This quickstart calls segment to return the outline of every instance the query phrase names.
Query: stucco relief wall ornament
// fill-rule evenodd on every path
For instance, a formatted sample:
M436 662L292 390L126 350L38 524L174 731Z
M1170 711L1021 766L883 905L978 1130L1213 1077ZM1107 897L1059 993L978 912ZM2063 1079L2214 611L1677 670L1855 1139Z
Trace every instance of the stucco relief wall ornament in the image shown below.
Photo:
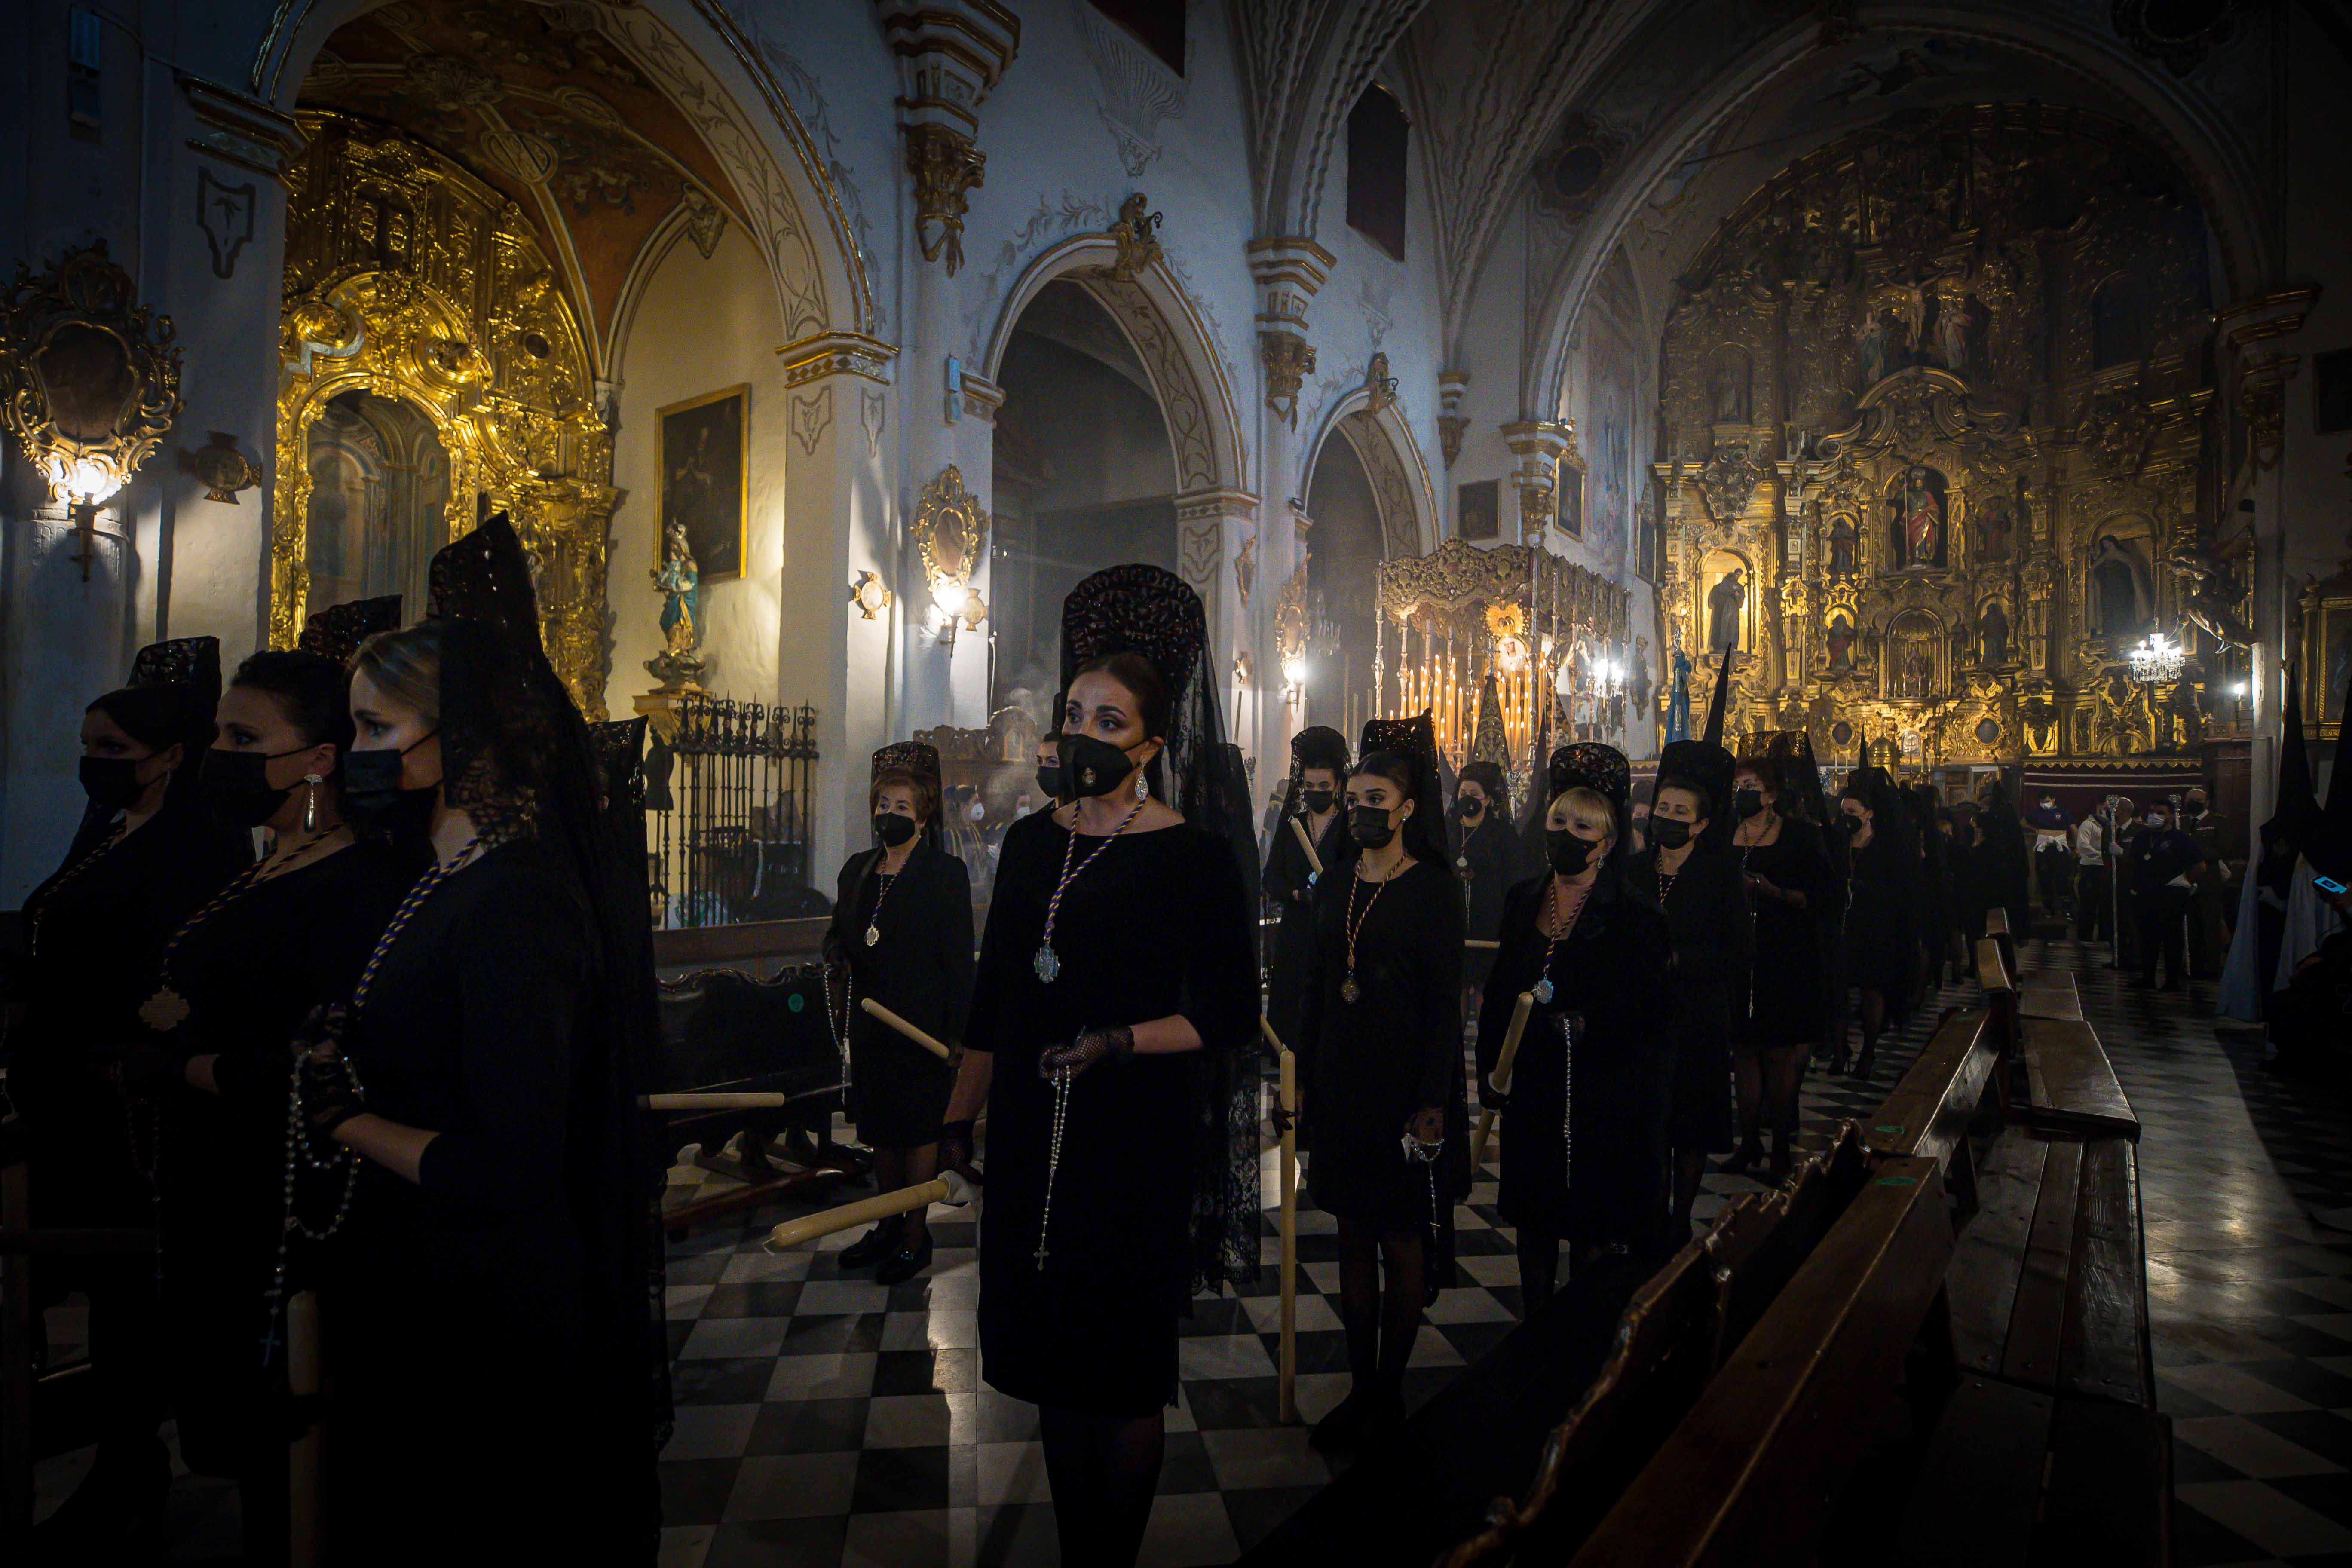
M1317 366L1316 349L1302 337L1291 332L1260 331L1259 339L1266 384L1265 404L1296 429L1298 397L1306 377L1315 373Z
M239 492L259 485L265 471L244 456L231 433L213 430L205 446L195 449L182 448L177 456L181 470L196 478L206 486L205 500L237 505Z
M1147 211L1148 200L1140 192L1130 194L1120 205L1118 216L1108 232L1117 247L1116 258L1103 269L1108 278L1122 282L1131 282L1163 257L1158 236L1163 215L1156 211Z
M943 260L948 276L956 276L964 261L961 238L969 190L983 184L986 154L978 150L968 137L940 124L917 124L907 129L908 166L915 183L918 241L926 260Z
M1756 487L1767 470L1748 447L1734 444L1718 445L1700 471L1699 483L1709 510L1719 526L1731 526L1743 517Z
M180 411L180 354L172 321L136 302L131 277L110 259L103 240L89 248L69 251L37 278L24 263L0 304L0 415L57 500L68 505L83 540L75 558L87 582L94 552L96 510L122 488L154 450Z
M976 630L988 614L980 595L969 586L971 574L981 559L986 527L984 511L967 489L958 466L950 464L922 491L912 532L918 546L932 606L932 627L950 641L959 622Z

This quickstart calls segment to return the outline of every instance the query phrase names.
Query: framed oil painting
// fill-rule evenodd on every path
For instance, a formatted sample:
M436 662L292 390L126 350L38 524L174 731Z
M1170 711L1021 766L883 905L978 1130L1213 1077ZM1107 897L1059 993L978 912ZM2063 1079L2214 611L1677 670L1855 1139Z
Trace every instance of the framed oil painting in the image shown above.
M748 476L747 468L749 384L741 384L657 409L661 437L661 507L656 528L665 531L672 521L682 522L702 583L741 576L747 550Z

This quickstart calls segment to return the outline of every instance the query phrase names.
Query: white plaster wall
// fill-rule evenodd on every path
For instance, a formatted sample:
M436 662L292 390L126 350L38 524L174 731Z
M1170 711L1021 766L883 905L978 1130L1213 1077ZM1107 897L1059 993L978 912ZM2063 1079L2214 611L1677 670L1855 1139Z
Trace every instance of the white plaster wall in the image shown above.
M835 519L810 518L797 532L788 525L784 487L790 455L788 397L777 354L782 330L764 262L731 224L707 261L690 241L680 238L656 272L630 331L614 442L614 485L627 493L614 514L607 599L615 617L607 706L617 717L630 713L632 699L658 684L644 666L663 646L657 620L662 602L649 577L659 553L660 407L744 383L750 384L747 541L743 575L702 585L702 647L715 665L705 684L730 697L766 701L822 701L813 688L829 621L817 616Z

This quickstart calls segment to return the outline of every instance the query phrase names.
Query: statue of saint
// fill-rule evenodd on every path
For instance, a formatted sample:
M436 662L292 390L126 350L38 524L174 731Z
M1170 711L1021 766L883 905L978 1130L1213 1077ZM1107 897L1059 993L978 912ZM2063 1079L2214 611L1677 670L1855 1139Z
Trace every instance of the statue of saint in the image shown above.
M1998 496L1987 503L1979 523L1979 546L1986 563L2006 563L2011 557L2014 524L2011 500Z
M674 516L666 527L664 554L648 574L664 601L658 621L666 641L663 652L646 663L649 671L661 678L669 689L694 688L709 662L698 653L699 572L690 549L684 520Z
M1690 721L1691 705L1690 679L1694 670L1693 662L1685 652L1677 647L1671 656L1673 683L1669 692L1663 742L1691 738Z
M1857 533L1851 517L1842 512L1831 524L1828 536L1830 574L1838 577L1851 577L1856 573Z
M1930 486L1930 470L1920 465L1907 469L1901 495L1895 503L1903 566L1934 566L1941 556L1944 519L1943 499Z
M1915 647L1906 656L1898 693L1903 698L1925 700L1932 694L1934 680L1933 657L1925 649Z
M1628 679L1628 689L1632 696L1633 711L1646 716L1652 710L1653 679L1647 664L1646 638L1637 637L1632 670Z
M1839 673L1850 672L1853 667L1852 650L1855 637L1854 626L1841 610L1833 616L1825 635L1830 670Z
M1735 567L1725 574L1708 595L1708 650L1719 653L1737 647L1739 641L1740 614L1746 598L1741 568Z
M1979 616L1979 628L1980 663L1987 668L1998 668L2009 663L2010 623L2000 601L1993 600L1987 605Z
M1887 370L1886 334L1879 312L1874 308L1866 311L1854 329L1855 344L1862 369L1862 386L1864 391L1885 377Z
M2098 634L2112 638L2144 631L2151 622L2153 599L2147 567L2135 549L2110 533L2097 540L2089 562L2090 623Z
M1717 360L1710 382L1710 399L1713 422L1717 424L1745 424L1748 419L1748 394L1746 365L1727 353Z

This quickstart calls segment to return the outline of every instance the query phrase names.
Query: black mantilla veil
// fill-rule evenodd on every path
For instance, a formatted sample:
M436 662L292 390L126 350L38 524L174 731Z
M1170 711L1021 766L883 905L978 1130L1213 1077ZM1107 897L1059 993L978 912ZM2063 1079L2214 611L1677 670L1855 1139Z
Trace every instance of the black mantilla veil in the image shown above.
M297 647L347 666L361 644L373 635L398 628L402 620L403 596L394 595L341 603L311 613L297 640Z
M869 786L887 771L902 771L927 781L931 787L932 811L922 829L923 842L932 849L944 848L942 821L946 810L942 771L938 750L929 743L911 741L890 742L872 753Z
M1290 765L1283 805L1284 816L1298 816L1302 809L1303 775L1306 771L1318 767L1331 769L1343 793L1349 763L1349 747L1342 732L1328 726L1312 726L1300 730L1290 741Z
M632 777L643 731L635 722L591 729L543 653L527 557L503 513L437 552L430 568L432 618L441 630L439 729L446 799L468 812L487 837L535 836L575 879L595 931L600 994L586 1021L572 1078L564 1178L583 1241L589 1284L590 1364L582 1371L622 1430L635 1425L657 1449L671 1426L657 1209L665 1169L636 1098L651 1085L657 1032L643 819Z
M1147 563L1128 563L1098 571L1074 588L1063 605L1060 688L1066 693L1084 665L1112 654L1133 650L1151 663L1169 696L1169 717L1163 749L1145 772L1155 795L1179 810L1190 824L1229 842L1246 892L1254 888L1256 848L1246 763L1224 737L1211 664L1204 611L1197 594L1172 573ZM1192 1286L1197 1292L1254 1279L1258 1269L1260 1212L1259 1083L1251 1040L1208 1040L1192 1059L1203 1110L1196 1138L1197 1170L1191 1228ZM1250 896L1232 915L1253 933L1252 952L1255 955L1256 900Z
M1417 860L1426 861L1452 870L1454 860L1446 823L1446 810L1433 718L1427 711L1409 719L1368 719L1363 727L1358 765L1381 752L1395 752L1412 761L1414 809L1401 828L1406 853ZM1350 837L1342 858L1350 866L1360 852Z
M175 808L198 808L197 780L202 759L215 733L215 714L222 689L222 667L218 639L206 636L166 640L146 646L136 654L126 685L93 700L88 706L104 711L134 737L162 752L175 743L184 746L183 761L166 788L164 801ZM110 833L122 807L93 802L86 808L68 849L68 861L79 858Z

